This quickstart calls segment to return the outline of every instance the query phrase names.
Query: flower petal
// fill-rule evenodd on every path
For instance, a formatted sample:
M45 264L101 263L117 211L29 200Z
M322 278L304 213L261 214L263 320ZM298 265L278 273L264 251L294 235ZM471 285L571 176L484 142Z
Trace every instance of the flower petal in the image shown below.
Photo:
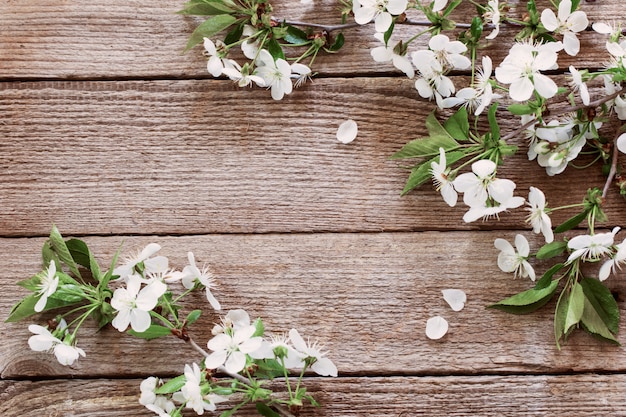
M339 141L344 144L347 144L353 141L356 137L358 133L358 125L354 120L350 119L341 123L337 131L336 136Z
M465 292L459 289L446 289L442 291L443 297L445 301L449 304L453 311L461 311L464 307L465 303L467 299Z
M433 340L437 340L442 338L446 334L448 330L448 323L443 317L439 316L435 316L428 319L426 326L426 335L429 339Z

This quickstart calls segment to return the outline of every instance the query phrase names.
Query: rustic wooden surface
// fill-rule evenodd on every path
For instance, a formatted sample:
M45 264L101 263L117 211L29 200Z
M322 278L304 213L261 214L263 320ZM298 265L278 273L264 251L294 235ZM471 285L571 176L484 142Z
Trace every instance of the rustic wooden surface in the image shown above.
M270 332L298 328L302 334L323 340L341 374L338 379L307 378L307 385L323 405L319 410L306 410L304 415L614 416L626 415L626 364L623 347L604 344L582 333L574 335L561 352L554 347L551 322L553 304L531 316L513 317L484 307L530 285L498 271L493 239L526 230L523 211L503 215L501 221L463 225L461 208L448 208L430 186L400 198L407 171L388 157L410 139L425 133L423 122L433 105L419 100L410 80L369 58L370 27L347 31L347 47L336 56L319 58L320 77L277 103L262 89L243 90L207 75L199 47L184 55L180 53L198 20L174 14L183 1L115 0L87 2L57 0L44 2L0 0L0 293L0 318L26 293L14 284L40 269L39 249L54 222L65 236L82 237L106 266L122 241L131 250L156 240L175 267L184 267L186 251L193 251L200 262L208 262L220 284L217 294L226 309L245 307L252 316L262 316ZM79 343L88 353L72 367L61 367L51 355L29 351L27 322L0 325L0 415L5 416L106 416L151 415L137 402L139 381L150 374L173 376L198 355L176 338L148 344L116 331L86 326ZM553 201L576 203L583 197L571 191L603 184L601 175L581 177L574 169L551 179L520 155L501 172L516 181L523 196L530 185L540 186ZM313 8L284 0L275 8L291 19L337 22L334 0L318 1ZM583 56L560 59L561 69L569 65L601 67L608 58L598 34L582 33ZM624 20L626 12L618 0L582 3L591 21L607 18ZM439 342L424 337L425 320L436 313L447 317L451 331ZM360 134L354 143L342 146L334 137L338 124L349 117L359 122ZM440 297L444 288L463 288L469 296L465 309L454 314ZM612 192L606 210L614 223L626 226L623 201ZM191 331L198 341L206 341L217 317L207 313ZM608 282L625 312L626 273ZM496 64L507 52L494 43L487 49ZM207 306L200 294L186 308ZM508 119L502 129L512 129L517 123ZM511 2L514 10L525 2Z

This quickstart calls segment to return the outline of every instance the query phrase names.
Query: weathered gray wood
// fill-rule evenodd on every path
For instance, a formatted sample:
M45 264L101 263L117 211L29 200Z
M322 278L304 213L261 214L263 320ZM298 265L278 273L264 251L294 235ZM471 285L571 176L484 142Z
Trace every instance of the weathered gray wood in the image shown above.
M401 416L410 415L498 416L581 416L623 416L626 405L623 393L626 388L626 378L622 375L584 375L545 376L451 376L416 378L412 377L370 378L312 378L305 381L307 389L322 404L321 408L305 407L301 416ZM74 416L99 416L103 417L148 416L152 414L137 402L140 380L105 380L62 380L33 382L19 381L0 381L0 410L5 417ZM244 417L258 415L250 406L235 415Z
M388 159L410 139L426 134L424 119L433 107L419 99L409 79L319 79L282 102L274 102L265 90L238 90L227 81L84 82L15 83L0 85L0 150L0 208L0 234L5 236L46 235L53 222L68 234L181 234L309 231L384 231L501 227L524 227L526 212L522 209L501 216L501 222L463 224L464 207L449 208L429 183L406 197L399 197L408 174L402 163ZM573 168L551 179L534 161L526 161L524 140L521 136L512 141L522 147L518 155L505 165L500 175L517 181L519 195L526 196L530 184L544 189L551 206L579 203L587 187L604 185L599 168L589 170L584 174ZM353 144L341 145L335 138L337 126L348 117L358 121L360 134ZM613 225L624 220L623 199L612 192L606 208ZM518 120L502 119L502 132L518 128ZM555 224L574 214L572 210L555 213Z
M181 55L187 40L201 20L195 17L184 17L174 13L184 5L184 0L171 0L155 2L148 0L112 0L92 2L71 1L38 3L29 1L4 1L0 3L0 79L31 78L64 79L148 77L208 77L200 47ZM379 65L370 58L369 50L380 43L372 37L374 30L371 25L346 31L346 46L337 55L329 56L322 55L316 61L317 71L325 75L342 75L384 73L394 69L389 65ZM340 22L337 0L320 0L312 7L303 6L297 1L274 1L275 16L318 23L335 24ZM582 67L599 67L610 58L604 48L605 36L590 31L580 35L583 53L577 57L562 56L559 62L563 70L572 64ZM617 1L597 1L592 3L582 2L582 7L588 14L590 21L621 20L626 16L623 8ZM484 44L495 63L500 62L507 52L501 42L510 43L517 30L504 28L498 39ZM453 15L458 22L467 22L468 17L476 12L469 2ZM526 1L511 1L512 15L521 19ZM399 34L416 34L416 27L400 27ZM422 37L415 48L423 48L428 40ZM539 4L546 6L548 1Z
M208 262L220 284L215 293L225 309L246 308L252 317L262 317L269 332L286 332L292 327L298 328L303 335L320 339L343 375L389 375L470 374L512 372L540 372L625 371L624 348L601 343L582 333L574 335L560 353L554 346L552 323L554 303L529 316L515 316L484 308L489 304L532 286L529 280L514 280L511 275L500 272L496 265L497 250L492 246L495 236L513 239L514 232L427 232L420 233L241 235L217 235L177 237L128 237L124 242L128 254L152 241L162 244L162 254L171 258L171 267L182 268L186 263L186 251L193 251L199 263ZM0 374L5 378L49 375L93 376L138 376L147 368L162 375L178 372L186 361L199 360L199 355L176 338L147 342L122 335L110 327L97 334L91 325L81 332L78 343L88 355L69 368L58 365L53 355L28 351L28 323L42 323L54 314L47 314L23 322L0 325ZM0 311L5 311L27 293L14 283L37 272L40 261L37 254L43 239L1 239L0 244ZM186 311L201 307L206 315L190 330L199 345L205 344L218 317L212 313L203 294L197 294L186 302ZM105 268L119 246L120 238L88 237L86 241ZM442 315L450 322L450 333L440 341L429 341L424 334L426 320L433 315ZM442 299L441 289L458 288L466 291L469 300L462 312L454 313ZM626 287L623 272L606 283L622 297L619 305L623 312ZM537 265L538 274L548 265ZM621 332L626 331L626 323L622 321ZM535 238L532 249L539 247Z

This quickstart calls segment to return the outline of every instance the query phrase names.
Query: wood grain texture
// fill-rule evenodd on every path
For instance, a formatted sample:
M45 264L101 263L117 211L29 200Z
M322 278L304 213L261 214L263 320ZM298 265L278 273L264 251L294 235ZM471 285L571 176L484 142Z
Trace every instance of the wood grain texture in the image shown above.
M398 231L500 228L524 228L525 212L522 208L502 215L500 222L463 224L464 207L449 208L429 183L404 198L399 196L408 175L407 162L389 161L389 157L411 139L427 134L423 123L432 105L419 99L409 80L389 78L319 79L282 102L274 102L264 90L239 91L227 81L75 82L13 83L0 85L0 134L4 139L0 145L0 208L0 236L47 235L52 222L67 234L176 234L350 231ZM585 196L571 192L605 184L598 167L583 175L573 167L552 179L524 154L527 145L521 136L511 141L521 146L520 152L500 170L499 176L516 180L519 195L526 196L530 184L544 189L549 203L576 204ZM343 145L334 138L338 124L351 117L361 126L359 136L351 145ZM609 219L617 225L624 221L623 199L614 192L606 203ZM517 120L502 118L502 132L517 129ZM555 224L574 214L572 210L555 213Z
M555 349L552 329L553 303L536 313L526 316L514 316L484 307L531 286L530 280L514 280L497 269L493 240L502 233L488 232L426 232L420 233L240 235L215 235L169 238L137 237L124 239L127 254L155 240L163 246L162 254L171 258L171 267L182 268L186 263L186 251L193 251L199 263L208 262L220 284L215 293L225 309L244 308L254 317L262 317L269 332L286 332L293 326L306 336L317 338L324 344L343 375L424 375L502 373L514 372L537 373L593 372L600 371L621 372L625 371L624 348L598 342L582 332L573 336L562 352ZM4 379L42 376L105 377L137 376L145 368L162 375L178 372L186 361L199 360L197 354L174 337L155 344L122 335L110 327L99 333L90 325L80 334L78 346L87 350L87 356L72 367L58 365L53 355L30 352L27 347L28 323L44 323L53 313L21 322L0 325L0 373ZM0 291L5 295L0 302L0 311L5 311L26 292L14 283L39 271L37 253L42 239L1 239L0 244ZM186 310L201 308L207 313L192 329L191 334L201 346L211 337L210 330L219 318L207 310L208 304L203 294L196 294L187 301ZM108 265L121 239L89 237L86 241L103 265ZM433 315L443 315L450 322L450 331L442 341L429 341L424 334L426 320ZM469 295L466 307L460 312L454 313L442 299L441 289L461 288ZM623 300L626 288L622 273L606 282ZM16 264L14 254L32 254ZM153 349L158 349L160 359L155 362ZM622 321L621 332L626 331L626 323ZM547 266L537 265L538 273ZM618 305L624 313L624 300ZM512 240L513 232L503 235Z
M533 417L541 415L569 417L617 417L626 415L626 402L623 393L626 388L626 378L622 375L602 375L585 374L560 376L459 376L412 378L342 378L334 379L308 378L305 382L307 389L323 406L318 409L306 406L300 416L425 416L448 415L472 417L477 416L520 416ZM0 381L0 412L6 417L70 416L75 417L96 415L100 417L148 416L153 415L137 402L140 380L103 380L63 380L30 382L24 381ZM257 415L250 406L235 415L243 417Z
M156 2L149 0L103 0L87 3L75 0L42 3L31 0L3 0L0 5L0 79L23 79L166 78L209 77L200 46L183 56L182 52L188 38L200 22L200 18L175 15L185 0L169 0ZM316 63L316 70L324 76L341 75L399 73L387 64L380 65L372 60L369 51L380 43L372 37L374 30L372 26L346 30L347 46L338 55L320 56ZM336 0L318 0L313 7L302 6L299 1L284 1L273 2L276 17L329 24L340 23ZM563 70L573 63L580 67L599 67L610 58L604 47L605 36L590 31L580 35L583 54L574 58L563 55L558 62ZM591 22L624 19L626 12L618 1L599 0L592 3L582 2L582 9L586 11ZM501 47L503 40L508 44L517 32L515 28L504 28L498 38L485 44L485 49L497 64L508 52ZM476 12L468 1L453 16L457 22L467 22L467 16ZM522 19L525 1L509 1L512 16ZM394 39L406 39L416 32L414 27L400 27ZM423 37L411 48L420 49L426 45L427 39ZM541 10L548 5L548 1L538 2Z

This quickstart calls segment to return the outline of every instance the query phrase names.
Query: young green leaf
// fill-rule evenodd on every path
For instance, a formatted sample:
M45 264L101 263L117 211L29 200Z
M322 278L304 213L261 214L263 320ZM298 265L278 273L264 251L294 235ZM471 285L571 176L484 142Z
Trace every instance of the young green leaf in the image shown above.
M599 280L592 278L583 278L580 282L587 301L593 309L595 313L602 321L608 330L613 333L617 333L619 328L620 314L619 308L609 289Z
M193 323L198 320L201 315L202 311L203 310L192 310L187 316L185 322L186 320L187 325L189 325Z
M500 138L500 128L497 122L496 115L497 107L497 103L494 103L489 109L488 113L488 117L491 133L491 138L495 144Z
M535 111L535 109L531 107L531 106L527 104L523 104L515 103L515 104L508 105L507 110L514 115L524 115L533 114Z
M184 386L186 382L186 378L183 374L168 381L161 386L156 388L154 392L158 395L168 394L176 392L180 390Z
M527 314L540 308L550 300L554 294L558 285L559 280L553 280L547 287L540 289L535 289L535 288L521 292L492 305L488 306L488 308L493 308L515 314Z
M581 324L586 331L613 343L620 345L612 332L607 325L602 316L602 311L598 309L596 305L592 304L590 300L585 296L584 303L584 310L581 319Z
M308 37L306 33L300 29L292 25L288 25L286 33L284 37L285 41L291 44L298 45L305 44L309 42Z
M207 16L230 13L236 10L227 5L226 2L218 0L190 0L185 4L183 9L177 12L177 14L186 15L190 15Z
M223 42L227 45L233 44L239 41L243 33L244 26L243 24L239 24L229 31L225 37Z
M565 315L564 332L568 333L571 328L579 323L581 319L583 314L585 297L582 286L577 282L572 286L568 299L567 306Z
M554 229L554 233L562 233L566 231L570 230L579 225L582 221L586 219L588 212L586 210L579 213L567 220L563 223Z
M267 49L274 59L275 60L281 59L285 59L284 51L279 43L276 39L272 38L267 43Z
M444 128L449 135L453 138L460 141L464 141L468 140L469 136L469 124L467 111L466 107L462 106L457 112L444 122Z
M16 322L32 315L36 314L34 310L35 305L39 299L38 295L31 294L20 301L13 306L5 322ZM70 306L77 304L76 302L69 302L49 297L43 312L58 308Z
M333 43L329 46L331 47L324 48L325 51L330 53L334 53L340 50L343 46L345 42L345 38L342 32L336 35L336 36Z
M56 227L57 226L53 226L49 239L49 242L52 249L57 255L60 261L67 265L70 270L75 276L79 277L81 276L77 266L63 238Z
M262 402L257 402L256 404L256 408L259 413L260 414L265 417L280 417L281 415L273 410L266 404Z
M76 263L88 269L91 273L93 278L100 282L101 276L101 272L98 264L93 255L84 241L77 239L69 239L66 243L72 257Z
M147 330L143 332L139 333L131 329L127 332L132 335L143 339L150 340L165 336L172 336L171 329L163 326L151 324Z
M535 258L542 260L547 259L561 255L564 253L567 247L567 243L564 241L554 241L543 245L538 251Z
M185 51L187 51L196 45L202 42L205 37L209 38L226 29L237 22L236 18L228 14L219 14L211 17L197 27L189 38Z

